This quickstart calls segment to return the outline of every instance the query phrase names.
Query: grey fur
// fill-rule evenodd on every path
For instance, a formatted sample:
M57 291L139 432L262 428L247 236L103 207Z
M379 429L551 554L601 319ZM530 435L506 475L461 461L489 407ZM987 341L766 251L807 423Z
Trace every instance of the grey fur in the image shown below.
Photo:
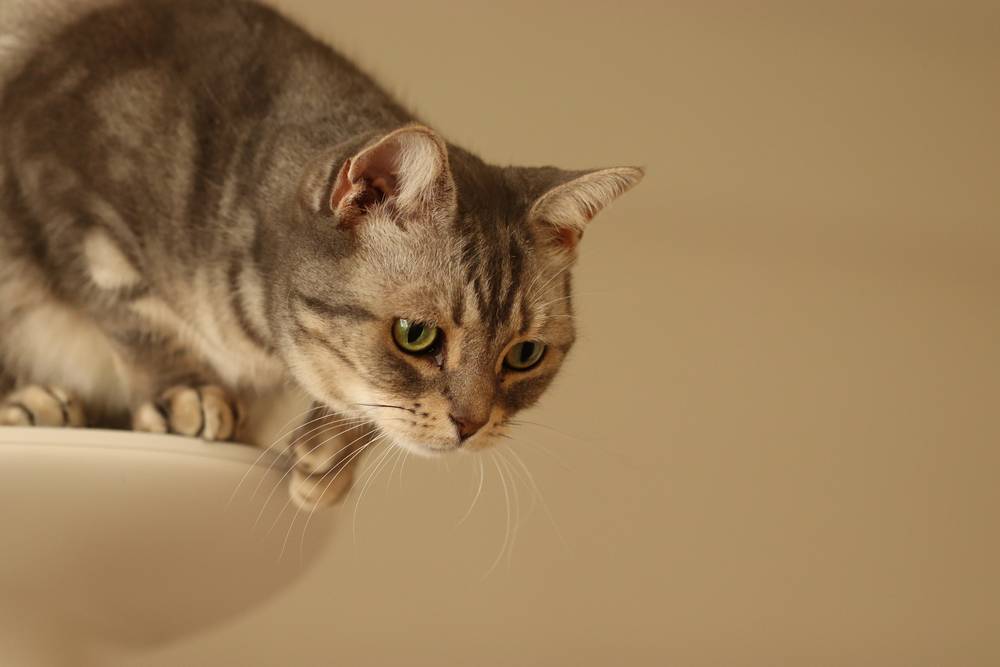
M447 415L455 413L499 428L513 413L534 403L551 381L574 339L568 271L581 228L594 213L641 179L641 170L626 168L585 172L492 166L436 136L339 54L265 6L233 0L150 0L117 4L85 14L49 7L48 21L0 77L0 362L20 384L55 382L80 396L97 423L134 411L176 385L220 385L238 401L293 381L333 413L369 419L395 443L423 449L447 449L460 444ZM28 334L47 335L24 324L53 318L83 323L107 342L125 393L100 396L86 381L44 377L37 346L22 343ZM444 347L435 359L409 356L394 347L389 329L397 316L434 323L444 331ZM528 335L546 342L549 350L538 368L519 374L500 364L508 347ZM399 412L427 415L409 426Z

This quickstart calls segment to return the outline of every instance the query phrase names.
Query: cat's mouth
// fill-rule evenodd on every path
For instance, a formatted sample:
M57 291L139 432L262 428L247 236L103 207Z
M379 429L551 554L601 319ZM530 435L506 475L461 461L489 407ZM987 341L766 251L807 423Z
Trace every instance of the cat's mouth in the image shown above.
M384 402L377 400L354 404L362 409L363 416L370 419L387 441L411 453L426 457L436 457L461 449L470 442L468 438L463 439L449 420L440 416L440 406L431 405L425 398L422 402L402 403L390 401Z
M402 437L390 436L394 444L409 452L425 457L432 457L441 456L461 448L462 443L440 444L431 442L414 440L409 438Z
M424 434L414 434L389 423L381 423L377 420L375 423L378 428L386 437L393 444L411 453L425 457L433 457L445 455L451 452L462 449L466 442L454 437L450 438Z

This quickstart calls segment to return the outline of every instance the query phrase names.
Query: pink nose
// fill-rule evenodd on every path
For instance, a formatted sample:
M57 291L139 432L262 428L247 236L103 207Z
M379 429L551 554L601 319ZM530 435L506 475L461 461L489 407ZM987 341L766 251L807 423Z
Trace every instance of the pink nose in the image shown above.
M460 439L464 441L476 433L487 423L488 419L474 419L463 415L449 414L451 421L456 425Z

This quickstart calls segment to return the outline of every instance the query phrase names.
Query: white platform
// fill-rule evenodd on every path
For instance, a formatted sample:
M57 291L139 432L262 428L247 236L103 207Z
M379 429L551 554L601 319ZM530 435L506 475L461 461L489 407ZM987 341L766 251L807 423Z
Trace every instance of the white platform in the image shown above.
M117 652L140 651L215 625L268 599L304 573L331 533L333 512L316 514L302 540L306 516L287 503L283 462L272 454L258 460L261 451L240 445L210 444L183 438L106 431L0 428L0 665L102 664Z

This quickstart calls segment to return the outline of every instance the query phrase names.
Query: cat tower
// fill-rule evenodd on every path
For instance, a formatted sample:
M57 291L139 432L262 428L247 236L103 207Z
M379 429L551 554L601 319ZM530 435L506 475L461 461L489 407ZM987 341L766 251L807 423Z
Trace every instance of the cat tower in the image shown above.
M281 458L244 445L207 443L171 436L93 430L0 428L0 665L32 666L117 664L130 653L146 651L218 625L274 596L309 569L332 532L331 515L316 515L303 534L307 516L289 505Z

